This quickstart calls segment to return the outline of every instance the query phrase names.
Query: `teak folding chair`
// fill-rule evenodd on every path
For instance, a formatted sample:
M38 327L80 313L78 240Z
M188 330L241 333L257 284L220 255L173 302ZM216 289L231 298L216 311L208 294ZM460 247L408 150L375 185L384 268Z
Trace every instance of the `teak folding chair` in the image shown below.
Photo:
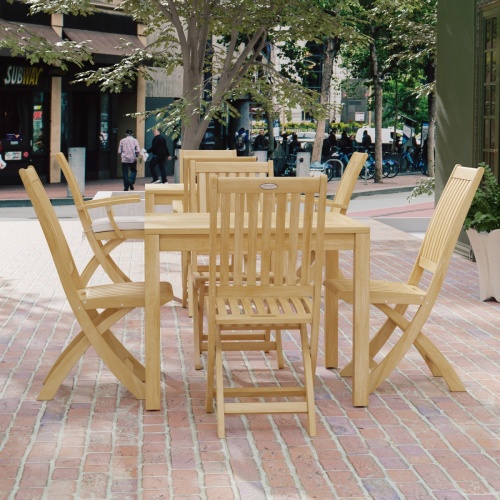
M61 152L54 155L66 179L74 201L85 235L94 255L82 272L81 278L85 286L100 265L114 283L127 282L131 279L119 268L110 255L111 251L128 239L144 239L144 216L115 216L112 206L139 202L141 198L138 194L125 195L85 201L80 191L77 181L65 156ZM105 208L107 213L107 217L93 220L90 214L90 209Z
M207 213L211 211L210 200L210 176L214 174L220 177L242 178L272 178L274 174L273 162L247 162L242 164L239 162L219 163L191 161L189 171L191 185L195 187L190 191L190 206L194 211ZM201 352L206 350L207 342L207 334L203 332L203 314L209 266L200 262L201 257L192 251L188 259L188 301L193 318L195 369L202 369ZM278 364L281 368L283 364L279 337L279 333L276 334L277 340L271 344L270 339L270 332L266 330L263 334L255 333L249 334L249 339L264 339L269 342L267 349L277 350Z
M187 211L191 213L209 213L208 181L210 173L216 173L222 176L242 177L263 176L273 176L274 172L273 161L264 162L248 161L242 162L238 160L231 162L202 162L191 160L187 172L189 176L187 194L188 194ZM196 266L197 262L194 258L195 254L191 252L184 255L183 268L185 265L186 282L183 276L183 286L186 285L186 291L183 290L183 299L187 295L187 304L189 312L189 316L193 316L195 305L193 298L192 282L192 265Z
M211 162L216 164L238 162L244 163L251 162L255 163L258 157L236 157L235 151L231 150L225 151L194 151L186 150L181 156L182 160L180 164L182 183L183 181L183 198L181 202L175 200L172 205L174 212L189 212L190 194L191 190L190 185L190 181L189 168L192 162ZM186 252L182 252L181 259L181 266L183 289L181 301L183 307L188 307L188 270L189 254ZM225 156L219 155L216 156L215 153L225 153ZM189 310L189 315L192 316L192 306ZM204 155L201 153L207 153ZM230 155L229 153L235 153Z
M315 408L313 382L316 363L320 315L323 244L325 217L326 177L253 179L223 178L213 174L210 179L210 242L208 295L205 306L208 323L207 392L206 406L208 413L212 411L215 396L219 438L225 435L224 414L259 413L303 413L307 414L308 430L311 437L316 434ZM264 329L299 330L303 362L303 386L269 387L267 383L251 387L224 387L224 378L222 336L225 331L234 332L232 351L253 349L243 332ZM310 267L312 251L320 257L312 272ZM299 279L296 272L299 263L303 270ZM241 401L226 401L226 398L239 398ZM259 373L254 369L252 377L259 378ZM271 401L254 400L271 397ZM251 400L243 403L242 398ZM243 334L238 341L238 333ZM233 382L235 378L228 373ZM264 350L265 342L260 349Z
M135 308L144 307L145 297L144 283L130 282L86 287L78 271L61 227L54 210L37 174L33 166L20 170L20 176L29 196L43 231L62 285L71 308L81 328L80 332L64 350L50 370L44 382L44 386L39 395L37 400L51 400L73 366L87 350L92 345L105 364L123 385L138 399L145 399L145 368L123 345L114 335L110 329L114 324ZM163 305L173 298L171 283L162 283L160 289L160 300Z
M237 155L237 150L185 150L181 149L179 153L180 183L184 183L186 179L184 167L190 159L204 159L204 161L210 161L210 159L227 158L234 158L236 161Z
M420 249L411 275L406 283L375 280L370 281L370 290L369 301L387 316L387 320L371 340L369 349L370 365L369 393L373 392L393 371L413 344L428 366L433 376L443 376L451 391L466 391L457 374L438 348L422 331L436 301L447 271L450 260L466 215L483 174L483 168L466 168L456 164L436 207ZM353 294L353 280L341 278L325 280L326 294L326 301L333 305L340 299L352 304ZM335 337L329 349L336 348L338 335L336 318L326 316L325 337ZM397 326L403 333L380 362L376 362L374 358L387 343ZM341 372L342 376L352 376L352 361ZM429 277L429 284L424 290L422 282L423 276ZM415 305L415 312L408 311L409 305Z

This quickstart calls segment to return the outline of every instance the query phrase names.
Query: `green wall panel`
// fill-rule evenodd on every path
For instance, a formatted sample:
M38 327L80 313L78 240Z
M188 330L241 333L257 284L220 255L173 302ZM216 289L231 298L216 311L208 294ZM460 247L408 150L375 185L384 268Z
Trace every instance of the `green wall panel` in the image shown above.
M475 0L438 0L437 63L437 120L436 143L436 182L437 193L438 197L455 164L459 163L465 166L473 166L475 162L473 150L474 134L474 72L475 34Z

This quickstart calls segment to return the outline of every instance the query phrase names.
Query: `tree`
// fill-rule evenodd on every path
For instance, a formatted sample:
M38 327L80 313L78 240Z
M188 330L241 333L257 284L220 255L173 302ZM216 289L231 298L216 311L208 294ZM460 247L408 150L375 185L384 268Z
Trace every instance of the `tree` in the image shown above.
M76 80L98 85L104 91L119 92L139 75L151 80L157 70L170 75L176 67L183 66L183 95L170 106L152 111L159 125L174 132L182 122L182 144L184 149L197 149L211 120L215 118L224 122L228 114L236 117L237 111L232 104L233 99L249 96L266 109L272 106L292 108L298 105L312 114L319 114L321 107L315 93L310 92L276 72L266 58L258 59L271 42L275 44L302 39L319 39L339 30L339 22L330 16L324 16L320 7L306 0L255 0L251 2L239 0L130 0L107 0L119 10L145 26L144 33L155 39L144 49L128 48L128 55L118 64L81 73ZM28 51L21 47L18 55L37 57L52 64L56 59L62 64L91 60L84 48L69 44L63 52L38 40L29 46ZM98 8L88 0L27 0L32 13L41 12L74 15L90 15Z
M418 97L427 96L429 126L427 150L428 166L428 175L433 178L435 169L434 160L435 141L436 107L435 82L437 61L436 48L437 0L406 0L394 6L394 13L391 27L396 45L405 47L404 51L396 51L396 55L402 63L407 63L409 67L419 67L424 77L424 83L416 87L415 93Z

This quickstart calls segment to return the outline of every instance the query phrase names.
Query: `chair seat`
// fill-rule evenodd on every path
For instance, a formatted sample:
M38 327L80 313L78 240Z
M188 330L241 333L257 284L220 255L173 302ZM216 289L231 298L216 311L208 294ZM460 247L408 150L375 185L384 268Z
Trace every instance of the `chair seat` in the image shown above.
M425 291L416 286L405 283L393 282L378 280L370 280L370 294L369 299L371 304L414 304L419 305L424 302L426 295ZM324 282L324 286L345 301L351 303L353 302L353 281L348 279L331 279Z
M132 230L144 230L144 216L115 216L114 219L119 229L123 231ZM105 217L103 218L95 219L92 223L92 230L96 233L113 231L114 229L110 222L109 218Z
M235 287L229 286L230 291L227 295L219 293L216 300L216 314L215 319L217 324L224 328L240 326L256 326L264 324L275 329L285 329L293 325L306 324L312 322L312 292L311 287L306 287L311 294L291 294L284 289L280 294L279 290L287 287L266 287L262 286L256 287ZM253 294L248 288L259 288L258 293Z
M110 284L94 286L78 290L78 293L86 309L93 309L101 307L104 303L109 308L115 307L117 308L124 307L144 307L145 303L145 286L144 282L123 282L125 283ZM163 281L160 285L160 304L164 304L173 299L173 293L171 284Z

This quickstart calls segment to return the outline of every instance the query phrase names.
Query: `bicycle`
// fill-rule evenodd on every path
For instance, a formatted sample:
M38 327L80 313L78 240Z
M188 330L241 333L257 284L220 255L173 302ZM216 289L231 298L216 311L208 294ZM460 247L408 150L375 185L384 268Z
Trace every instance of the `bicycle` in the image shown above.
M338 166L334 162L339 161L337 160L330 159L323 163L319 162L315 162L311 163L310 168L311 173L321 173L326 175L328 182L334 178L335 170Z
M387 158L382 160L382 173L384 177L388 178L392 178L399 174L399 164L395 159ZM359 177L363 179L370 179L374 178L375 174L375 159L370 152L368 157L365 163L360 172Z
M416 163L412 154L411 154L410 150L406 150L402 156L402 161L406 163L406 167L401 171L406 172L413 172L420 171L423 175L427 175L427 165L422 156L422 154L419 154L418 160Z

